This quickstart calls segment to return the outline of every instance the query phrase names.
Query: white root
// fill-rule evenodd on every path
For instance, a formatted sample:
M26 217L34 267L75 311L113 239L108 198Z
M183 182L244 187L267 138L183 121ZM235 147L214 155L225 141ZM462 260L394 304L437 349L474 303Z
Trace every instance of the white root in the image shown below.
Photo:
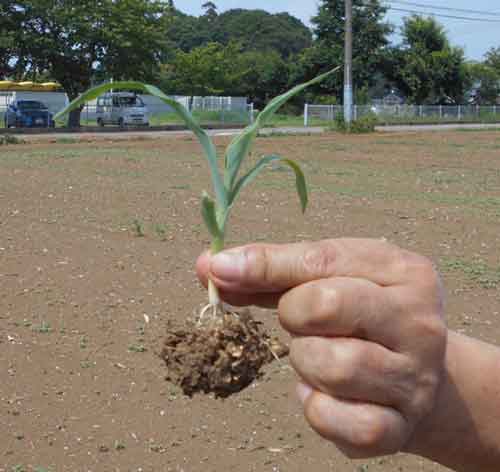
M276 360L277 361L281 364L281 360L277 354L272 348L269 342L268 342L264 340L264 343L268 348L272 355Z
M210 304L208 304L202 309L199 315L197 324L200 326L206 314L211 307L212 309L212 305Z
M204 306L201 310L198 316L197 326L201 326L208 313L211 311L210 321L213 322L222 319L225 314L230 314L236 318L240 319L239 315L228 305L221 301L217 304L210 303Z

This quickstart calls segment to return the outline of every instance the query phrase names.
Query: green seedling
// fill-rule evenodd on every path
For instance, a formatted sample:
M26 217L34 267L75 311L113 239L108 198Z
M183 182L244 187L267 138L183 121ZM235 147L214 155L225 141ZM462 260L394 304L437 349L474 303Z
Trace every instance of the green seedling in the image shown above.
M49 323L45 321L42 321L38 327L34 330L40 333L46 334L51 332L52 330L52 329Z
M154 229L160 240L165 241L167 238L167 229L165 225L158 223L154 225Z
M224 249L228 224L228 219L240 193L269 164L279 162L286 165L294 172L296 187L303 212L309 201L304 173L296 162L276 155L265 155L249 171L239 176L242 165L249 153L259 131L279 109L283 104L309 86L319 83L339 69L338 67L305 83L297 86L270 101L268 105L260 112L255 121L234 138L225 151L225 156L221 167L217 154L217 149L210 138L186 108L154 86L131 81L107 83L90 89L72 102L54 117L57 121L71 111L111 90L130 90L139 91L157 97L170 106L182 118L186 125L197 137L204 151L209 166L214 194L213 198L205 191L202 196L201 209L202 217L212 238L211 251L214 255ZM225 312L217 289L213 283L209 281L208 297L210 303L201 311L200 320L207 311L212 311L214 318Z
M145 351L147 350L145 346L141 344L133 344L128 347L128 351L130 352L139 353L147 352Z
M137 237L145 237L145 235L143 225L138 219L134 219L132 223L133 227L134 233L136 236Z
M120 451L126 449L126 448L125 444L117 440L115 440L114 446L115 450Z

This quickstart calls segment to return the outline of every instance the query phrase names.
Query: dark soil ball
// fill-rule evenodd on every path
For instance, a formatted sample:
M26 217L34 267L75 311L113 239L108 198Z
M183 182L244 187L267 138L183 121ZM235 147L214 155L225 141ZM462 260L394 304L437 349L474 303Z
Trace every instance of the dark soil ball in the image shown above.
M161 354L167 366L167 380L181 387L186 395L191 396L196 393L213 393L218 397L227 397L244 389L260 376L260 370L262 366L288 354L288 348L276 339L271 339L263 330L260 324L247 312L238 313L227 313L210 322L199 325L190 321L181 329L169 329Z

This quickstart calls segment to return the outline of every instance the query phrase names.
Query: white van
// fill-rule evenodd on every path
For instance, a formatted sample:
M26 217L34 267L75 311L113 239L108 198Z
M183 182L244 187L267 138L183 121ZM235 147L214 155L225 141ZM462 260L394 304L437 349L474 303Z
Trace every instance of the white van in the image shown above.
M140 97L133 93L123 92L115 92L106 94L98 98L97 102L96 113L97 122L100 127L109 124L119 125L122 129L127 126L149 126L149 116L148 111Z

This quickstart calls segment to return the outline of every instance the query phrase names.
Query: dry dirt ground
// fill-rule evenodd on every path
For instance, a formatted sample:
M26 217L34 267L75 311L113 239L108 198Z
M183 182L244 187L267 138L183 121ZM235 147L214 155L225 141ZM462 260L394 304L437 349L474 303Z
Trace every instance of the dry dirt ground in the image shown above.
M338 472L435 472L445 470L427 461L406 455L363 461L349 461L308 429L294 395L294 375L286 360L266 366L263 377L241 393L224 400L198 395L190 400L165 380L165 367L159 356L168 320L181 321L204 305L206 298L194 275L194 259L209 243L199 215L200 193L211 187L197 141L188 135L153 140L77 143L67 140L0 147L0 472L126 472L179 471ZM284 242L342 236L386 238L432 257L442 271L448 295L448 318L452 328L500 344L500 238L498 228L500 213L500 133L492 131L377 134L366 136L321 135L258 138L255 155L278 152L303 163L312 191L310 208L303 218L293 191L293 178L277 166L244 192L233 216L228 244L256 241ZM270 334L289 341L279 327L274 312L254 310ZM229 138L217 138L220 150Z

